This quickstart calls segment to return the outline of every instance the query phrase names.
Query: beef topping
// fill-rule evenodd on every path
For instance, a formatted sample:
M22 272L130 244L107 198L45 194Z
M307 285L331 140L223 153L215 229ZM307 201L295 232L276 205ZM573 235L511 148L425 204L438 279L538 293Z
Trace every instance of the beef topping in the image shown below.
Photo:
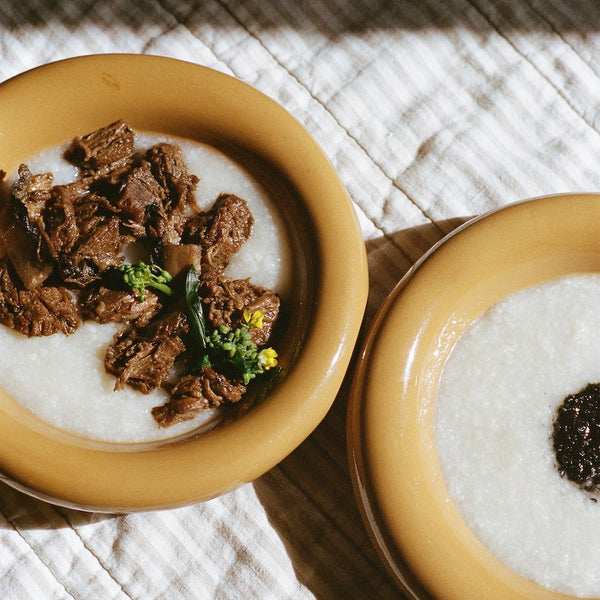
M209 367L204 367L198 375L189 375L182 377L170 391L171 397L170 401L161 406L155 407L152 411L153 416L161 427L167 427L179 422L185 421L193 418L200 412L212 408L216 408L226 402L231 403L239 402L246 391L245 386L238 382L233 382L223 375L218 373Z
M194 192L199 180L197 176L190 173L179 146L167 143L160 143L149 149L146 155L146 159L149 163L153 174L166 193L165 213L167 213L176 208L195 205Z
M20 165L18 171L18 178L12 187L10 201L8 205L4 207L0 221L0 239L6 253L10 258L22 283L29 289L33 288L47 279L52 271L52 266L44 256L39 237L43 212L46 205L51 196L52 175L48 173L37 175L33 175L26 165Z
M35 236L39 229L41 216L47 202L50 199L53 176L49 173L33 175L27 166L23 164L18 167L19 177L12 188L11 202L13 210L17 220L26 232Z
M264 345L270 337L273 325L279 315L280 301L279 297L274 291L252 284L249 279L233 279L216 270L207 270L200 278L199 294L204 307L204 313L213 328L224 326L231 330L244 322L244 311L254 312L258 310L262 311L262 328L252 328L248 331L254 342L260 345Z
M116 204L126 225L132 227L133 231L137 231L136 237L146 236L146 223L152 215L160 213L165 197L164 189L155 178L151 171L149 163L143 162L140 166L135 168L128 173L123 190Z
M160 386L166 381L177 357L185 350L185 345L180 336L187 330L184 314L176 313L166 318L154 322L142 328L131 327L118 333L106 352L105 363L106 370L117 377L115 390L121 390L126 383L144 393L148 393Z
M164 196L161 203L153 208L150 221L147 227L147 235L162 242L179 243L181 239L181 234L189 212L195 210L195 203L194 192L199 181L198 177L190 173L185 162L180 148L175 144L160 143L147 150L145 157L154 176L164 191Z
M53 270L53 266L51 262L40 259L36 239L29 236L23 228L9 215L5 212L0 220L0 242L12 264L20 281L28 289L33 289L47 280Z
M158 295L148 290L141 301L140 294L132 291L111 289L101 285L99 288L92 288L82 297L81 302L82 315L84 319L90 319L102 324L111 323L134 323L138 327L144 327L160 311L161 307Z
M120 232L120 220L115 217L105 220L97 221L94 227L90 228L89 232L80 236L75 247L70 253L61 255L58 261L58 266L64 281L79 287L84 287L89 284L100 279L102 273L111 267L118 266L124 260L121 254L124 244L124 239Z
M72 163L85 169L95 169L118 162L132 154L134 146L134 131L124 122L120 120L83 136L79 136L75 138L67 152L67 156Z
M251 379L276 365L276 351L265 347L279 313L280 300L275 292L252 284L249 279L232 280L223 273L226 266L251 235L254 220L246 202L233 194L220 194L211 209L203 213L195 203L195 190L200 179L189 171L179 145L160 142L143 153L134 152L134 133L124 121L118 121L91 133L75 138L64 156L80 169L78 179L66 185L54 185L52 173L33 174L25 164L20 166L9 199L0 216L0 242L5 256L0 263L0 323L29 336L73 333L85 318L102 324L117 323L122 326L105 352L105 370L116 377L115 391L129 385L147 394L161 386L170 393L170 401L152 411L157 422L162 427L193 418L199 411L240 402ZM135 252L148 256L136 264L125 264L124 250L135 242ZM187 285L191 273L195 284Z
M78 241L79 231L77 224L74 197L77 193L72 186L57 186L53 191L51 198L44 212L43 219L40 223L40 232L49 254L54 259L58 258L61 254L70 252Z
M46 336L60 332L66 334L73 333L80 324L80 317L73 297L66 288L57 286L39 286L31 290L24 289L19 281L13 273L11 268L4 259L0 264L0 323L12 328L30 337L35 336Z
M186 223L182 238L183 243L194 243L203 247L203 262L214 268L224 268L232 257L250 237L254 220L247 205L246 201L232 194L221 194L217 199L212 209L206 213L199 213L189 219Z

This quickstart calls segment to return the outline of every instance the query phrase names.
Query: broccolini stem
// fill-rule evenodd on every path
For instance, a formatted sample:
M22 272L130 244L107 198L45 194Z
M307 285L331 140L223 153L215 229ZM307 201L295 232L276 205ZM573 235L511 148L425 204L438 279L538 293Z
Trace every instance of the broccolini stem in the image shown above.
M156 265L149 265L141 261L136 264L122 264L119 268L123 276L123 281L132 289L138 291L140 295L139 300L144 302L146 287L152 287L168 295L173 293L168 284L172 279L171 275L167 271Z

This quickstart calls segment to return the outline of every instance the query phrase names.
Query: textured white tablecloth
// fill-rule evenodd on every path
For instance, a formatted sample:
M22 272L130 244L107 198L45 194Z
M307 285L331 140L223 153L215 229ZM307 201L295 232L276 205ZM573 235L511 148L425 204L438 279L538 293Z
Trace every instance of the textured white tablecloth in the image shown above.
M509 0L305 1L219 0L215 2L179 2L175 0L6 0L0 3L0 81L40 64L75 55L110 52L150 53L185 59L235 75L275 99L306 125L336 166L354 202L368 250L371 286L366 325L393 285L429 247L466 218L519 199L555 192L600 190L600 9L594 0ZM90 514L50 506L0 486L0 598L155 599L388 599L400 597L373 549L357 512L346 463L345 424L347 390L342 391L326 420L301 447L261 479L219 499L176 510L117 516Z

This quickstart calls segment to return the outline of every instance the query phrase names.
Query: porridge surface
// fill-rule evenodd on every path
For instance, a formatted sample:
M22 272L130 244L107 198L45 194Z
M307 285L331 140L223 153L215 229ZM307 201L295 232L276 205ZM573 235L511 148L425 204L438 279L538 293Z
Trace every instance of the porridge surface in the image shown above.
M118 442L138 442L167 438L190 431L215 417L215 411L208 411L187 422L159 429L150 412L151 408L167 401L167 394L160 389L146 395L127 386L124 390L113 392L115 378L105 372L103 361L105 350L117 330L115 325L101 325L87 321L71 336L57 334L46 337L28 338L4 326L0 326L0 380L2 389L11 397L44 420L71 432L95 439ZM252 236L231 261L225 272L233 278L251 277L253 283L276 290L285 295L290 279L290 249L283 222L266 190L241 165L207 145L177 140L190 170L200 178L195 197L200 208L208 210L221 192L233 193L245 199L255 219ZM76 179L77 169L62 158L63 147L41 153L27 162L32 173L53 172L55 185L67 183ZM168 138L136 134L136 148L145 149L161 141L173 141Z
M436 406L435 432L437 452L450 495L467 524L488 549L511 569L547 588L575 595L600 595L600 570L596 559L600 554L600 503L592 502L576 485L558 476L552 444L552 426L556 410L567 395L578 392L590 382L600 382L600 275L574 275L512 294L488 310L462 334L445 365L440 382Z

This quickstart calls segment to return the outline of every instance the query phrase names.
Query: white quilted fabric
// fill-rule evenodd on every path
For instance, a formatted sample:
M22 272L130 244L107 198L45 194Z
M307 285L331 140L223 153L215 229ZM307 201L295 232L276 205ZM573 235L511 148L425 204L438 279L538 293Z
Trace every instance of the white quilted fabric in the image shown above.
M275 99L306 125L335 165L354 202L368 250L371 284L366 324L397 281L427 249L466 218L522 198L563 191L598 191L600 187L600 9L594 0L407 0L400 2L357 0L263 2L259 0L178 1L174 0L6 0L0 4L0 81L49 61L82 54L113 52L149 53L185 59L235 75ZM398 598L398 593L371 545L356 508L346 463L345 422L346 388L323 423L299 449L261 479L216 500L176 510L116 516L81 513L38 502L4 486L0 487L0 599L248 599L273 600Z

